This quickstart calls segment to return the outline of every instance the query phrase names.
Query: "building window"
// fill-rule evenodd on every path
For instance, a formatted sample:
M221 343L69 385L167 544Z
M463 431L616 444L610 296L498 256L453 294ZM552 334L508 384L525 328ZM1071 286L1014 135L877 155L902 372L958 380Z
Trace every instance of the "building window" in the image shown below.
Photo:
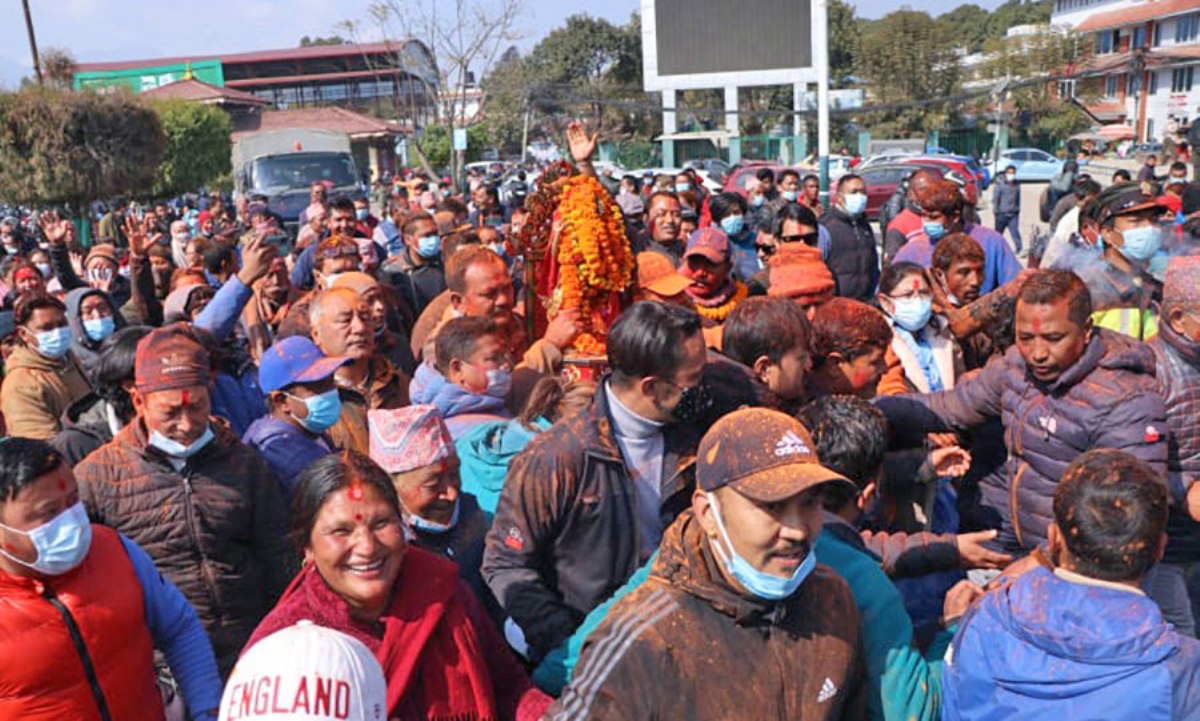
M1132 73L1126 76L1126 96L1137 96L1141 90L1142 80L1140 73Z
M1117 46L1117 31L1110 32L1106 31L1098 34L1097 54L1108 54L1114 52Z
M1110 98L1116 98L1118 95L1119 83L1121 75L1112 75L1107 77L1106 82L1106 88L1105 95Z
M1131 49L1135 49L1144 48L1146 45L1146 29L1144 25L1140 25L1135 27L1132 34Z
M1162 38L1162 21L1159 22L1155 22L1153 28L1153 34L1152 47L1160 47Z
M1182 68L1176 68L1172 70L1172 93L1177 93L1188 92L1192 89L1194 65Z
M1175 39L1176 43L1185 43L1195 41L1200 34L1200 13L1194 13L1180 17L1176 21L1176 26Z
M1151 71L1149 74L1149 86L1148 91L1149 95L1155 95L1158 90L1158 71Z

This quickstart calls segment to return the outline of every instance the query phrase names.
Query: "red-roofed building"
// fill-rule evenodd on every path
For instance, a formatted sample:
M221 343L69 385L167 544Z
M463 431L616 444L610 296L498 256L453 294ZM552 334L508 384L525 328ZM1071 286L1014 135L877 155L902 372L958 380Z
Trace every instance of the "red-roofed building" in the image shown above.
M1136 129L1138 142L1157 142L1170 130L1187 124L1200 116L1200 6L1200 0L1054 0L1051 23L1067 26L1095 40L1095 54L1080 72L1095 75L1087 81L1100 100L1088 109L1101 121L1114 123L1127 123Z
M130 87L133 91L204 96L193 98L202 102L226 102L236 98L246 101L250 95L270 107L288 109L335 105L387 117L395 117L408 129L423 127L435 118L439 80L435 59L425 44L415 40L399 42L359 43L266 50L240 53L86 63L79 63L74 81L77 88ZM199 86L209 86L225 93L224 101L210 90ZM171 87L191 78L196 84Z

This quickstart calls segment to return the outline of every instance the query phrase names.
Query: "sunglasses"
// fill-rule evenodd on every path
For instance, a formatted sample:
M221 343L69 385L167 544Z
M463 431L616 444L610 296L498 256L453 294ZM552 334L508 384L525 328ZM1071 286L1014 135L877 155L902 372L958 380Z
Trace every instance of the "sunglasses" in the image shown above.
M763 255L769 257L775 255L777 251L776 246L764 244L755 244L755 249Z
M817 244L819 237L819 232L815 231L810 233L780 236L779 240L784 243L802 242L813 247Z

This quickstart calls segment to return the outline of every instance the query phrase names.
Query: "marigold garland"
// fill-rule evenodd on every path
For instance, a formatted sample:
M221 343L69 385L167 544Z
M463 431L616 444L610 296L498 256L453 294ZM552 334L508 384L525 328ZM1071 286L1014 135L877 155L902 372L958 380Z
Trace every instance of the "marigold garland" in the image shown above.
M608 294L623 292L631 282L634 260L624 228L624 221L619 207L595 178L580 175L570 178L563 189L559 209L563 225L558 241L559 284L556 296L557 310L579 309L581 332L574 344L576 350L585 354L603 353L606 329L597 313L604 304Z
M707 307L695 303L695 309L702 318L717 323L723 323L735 307L748 297L749 290L747 286L739 282L735 282L735 290L729 300L717 306Z

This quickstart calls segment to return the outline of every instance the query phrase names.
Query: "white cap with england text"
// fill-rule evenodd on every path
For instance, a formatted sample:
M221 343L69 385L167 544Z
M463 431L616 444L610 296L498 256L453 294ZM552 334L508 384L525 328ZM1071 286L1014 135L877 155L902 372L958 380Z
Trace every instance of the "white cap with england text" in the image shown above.
M386 681L381 667L368 648L356 639L335 630L315 625L310 621L302 621L294 626L277 631L254 645L238 662L225 688L220 708L220 721L385 721L387 714Z

